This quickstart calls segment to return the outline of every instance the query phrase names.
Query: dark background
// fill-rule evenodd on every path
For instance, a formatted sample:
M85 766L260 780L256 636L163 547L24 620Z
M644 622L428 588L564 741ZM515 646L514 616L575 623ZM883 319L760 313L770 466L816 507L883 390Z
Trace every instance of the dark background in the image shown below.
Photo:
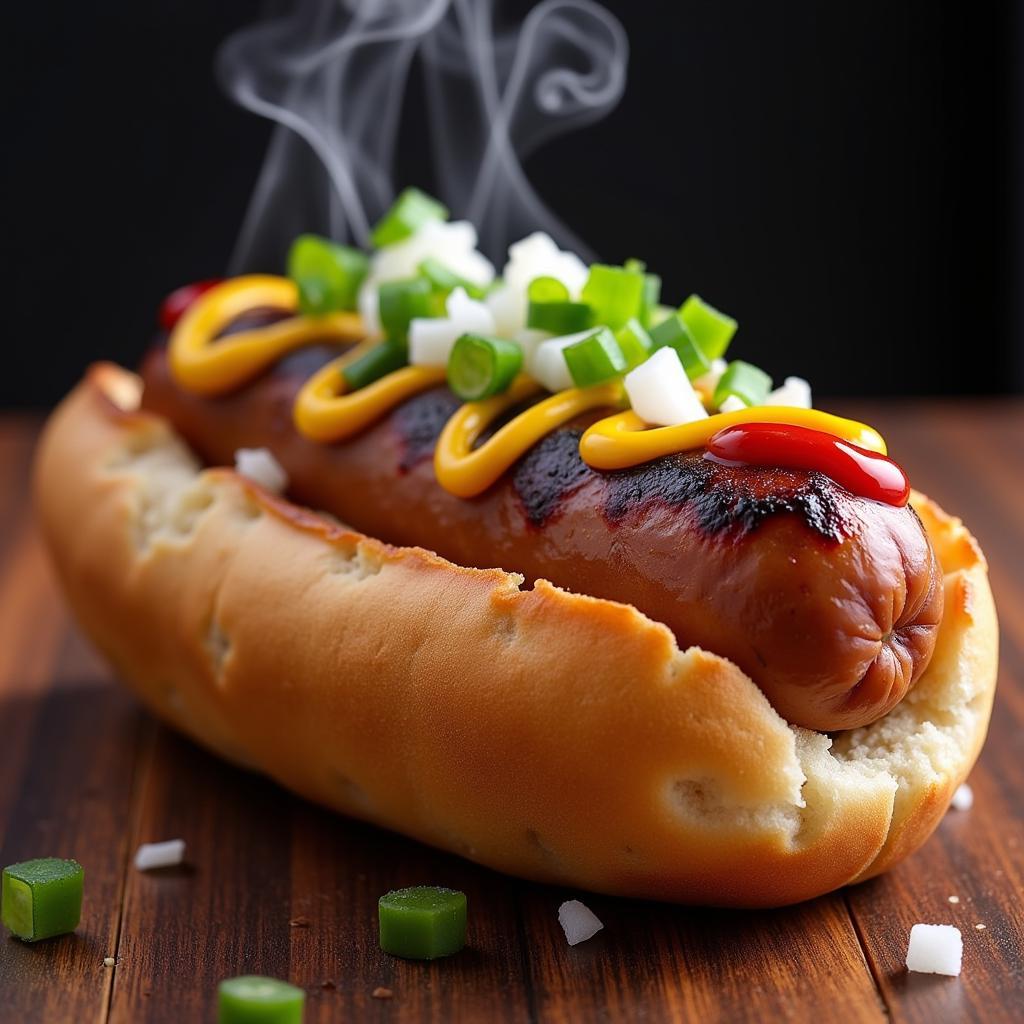
M605 121L551 144L528 161L526 170L543 197L607 260L642 255L663 276L670 299L696 290L741 320L735 350L778 375L801 373L823 394L996 393L1024 390L1020 312L1017 296L1021 111L1018 104L1021 32L1010 4L908 2L764 3L759 0L706 0L672 3L606 1L630 33L632 55L626 99ZM180 284L223 272L269 135L268 126L224 99L214 81L211 62L218 43L258 9L250 0L149 0L144 4L18 4L5 10L3 198L7 359L0 380L0 406L48 404L60 396L90 360L102 357L133 363L148 341L161 295ZM399 181L424 183L422 142L412 109Z

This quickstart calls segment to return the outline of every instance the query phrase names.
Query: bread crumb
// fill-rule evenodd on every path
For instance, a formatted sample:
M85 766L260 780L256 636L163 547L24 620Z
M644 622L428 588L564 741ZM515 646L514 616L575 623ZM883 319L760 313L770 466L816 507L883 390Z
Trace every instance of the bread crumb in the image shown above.
M388 988L379 986L373 990L372 997L378 999L389 999L393 997L393 991Z
M103 965L109 968L114 967L116 962L114 957L110 956L104 957Z
M948 897L948 902L952 904L959 904L960 900L958 896L952 895Z
M326 980L321 983L321 988L325 990L332 990L337 988L336 983L332 980Z
M970 809L973 804L974 798L972 789L966 782L957 788L952 797L950 806L954 809L960 811L965 811Z
M289 920L290 927L295 928L307 928L311 925L309 919L304 916L297 916Z
M986 930L986 925L982 923L978 923L974 926L976 930Z

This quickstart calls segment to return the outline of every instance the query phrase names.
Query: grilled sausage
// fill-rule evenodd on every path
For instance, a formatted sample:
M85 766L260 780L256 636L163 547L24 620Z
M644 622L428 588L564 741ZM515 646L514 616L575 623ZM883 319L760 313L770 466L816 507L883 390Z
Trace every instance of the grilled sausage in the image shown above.
M234 394L210 399L188 393L173 382L162 347L150 352L142 368L145 407L167 418L208 464L231 464L238 448L267 446L289 473L291 498L334 515L354 528L393 544L426 547L459 564L515 570L531 581L541 576L569 590L628 603L671 628L681 646L697 645L731 659L755 680L780 714L794 724L825 731L854 728L877 719L897 704L925 669L933 652L943 601L941 571L923 526L911 506L900 508L857 497L818 472L721 465L696 452L670 456L628 470L604 473L586 467L577 451L584 420L550 433L484 494L471 500L454 497L436 484L432 463L434 444L459 401L443 386L415 396L356 438L333 446L307 441L292 426L292 405L299 386L336 351L317 347L295 353Z

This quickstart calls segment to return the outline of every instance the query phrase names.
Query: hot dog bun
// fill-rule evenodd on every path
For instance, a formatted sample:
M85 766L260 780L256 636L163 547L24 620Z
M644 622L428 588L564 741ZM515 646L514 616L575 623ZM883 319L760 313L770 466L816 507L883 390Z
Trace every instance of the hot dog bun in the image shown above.
M529 591L509 572L462 568L421 549L390 547L274 497L225 468L204 471L164 419L136 411L139 379L109 364L95 367L52 416L38 452L35 483L39 516L70 603L98 647L156 714L234 762L260 769L305 797L512 874L621 895L728 906L769 906L797 902L879 873L916 849L932 831L981 750L997 675L997 624L984 558L967 529L920 494L914 500L944 569L946 609L934 657L917 685L893 711L868 727L829 736L787 726L757 687L731 662L698 648L680 651L668 629L627 605L566 593L541 580Z

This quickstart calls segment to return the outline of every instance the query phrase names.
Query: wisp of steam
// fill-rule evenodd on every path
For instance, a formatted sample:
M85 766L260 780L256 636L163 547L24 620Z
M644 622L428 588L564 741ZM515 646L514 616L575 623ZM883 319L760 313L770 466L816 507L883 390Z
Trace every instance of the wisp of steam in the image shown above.
M478 227L481 250L501 265L508 244L533 231L546 230L560 245L592 258L585 245L544 204L526 179L521 161L546 140L600 118L615 106L624 90L629 46L621 23L593 0L543 0L516 29L497 30L493 0L296 0L289 14L242 29L227 40L218 56L218 73L229 94L242 106L277 123L232 257L232 272L279 269L290 240L305 230L366 246L370 227L391 202L397 187L392 174L404 99L409 89L422 89L426 102L437 192L456 217L470 220Z

